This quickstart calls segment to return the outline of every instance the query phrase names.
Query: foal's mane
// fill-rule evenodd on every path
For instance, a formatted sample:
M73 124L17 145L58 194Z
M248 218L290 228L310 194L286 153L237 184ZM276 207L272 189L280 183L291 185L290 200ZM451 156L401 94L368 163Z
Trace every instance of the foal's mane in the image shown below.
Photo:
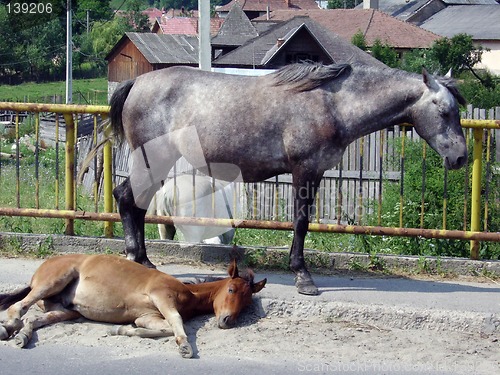
M308 91L312 90L340 76L345 72L349 72L353 69L350 64L337 64L325 65L318 63L306 62L303 62L286 65L270 75L274 81L273 84L276 86L289 86L291 90L299 92Z

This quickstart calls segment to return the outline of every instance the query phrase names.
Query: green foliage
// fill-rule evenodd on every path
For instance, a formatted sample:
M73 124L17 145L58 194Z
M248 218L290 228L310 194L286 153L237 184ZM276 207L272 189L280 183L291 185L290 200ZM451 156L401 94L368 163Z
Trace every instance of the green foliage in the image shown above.
M355 0L328 0L327 9L350 9L354 8L357 4L358 2Z
M433 45L430 52L430 57L439 63L441 68L439 73L444 74L450 69L457 74L462 72L471 68L476 64L481 61L483 51L483 47L474 45L471 35L463 34L458 34L449 39L445 37L436 41Z
M399 66L399 58L397 52L390 45L386 43L382 43L379 39L376 39L371 49L371 55L375 58L384 63L390 67L395 68Z
M423 171L425 171L425 182L423 228L438 229L443 227L444 172L442 160L438 154L427 147L424 166L423 149L423 141L405 143L405 171L403 183L404 192L403 205L403 227L417 228L421 226ZM395 254L469 257L469 241L398 237L371 237L370 244L373 251ZM464 202L467 206L466 229L470 229L470 191L469 199L465 200L466 195L465 189L466 173L471 173L470 164L469 167L454 171L448 170L446 218L446 229L464 230ZM382 221L383 226L399 227L400 209L400 183L391 183L387 181L383 186ZM500 255L500 243L482 243L481 257L497 259ZM498 217L500 213L500 205L496 199L490 197L489 208L489 217ZM500 231L500 222L490 221L489 231ZM491 191L498 191L500 181L491 180ZM377 217L370 217L370 224L377 225ZM398 155L401 148L400 143L394 145ZM400 163L398 157L389 163ZM484 170L483 176L487 175Z
M360 30L354 34L351 40L351 43L359 48L364 51L368 50L367 49L366 40L364 35L362 31Z

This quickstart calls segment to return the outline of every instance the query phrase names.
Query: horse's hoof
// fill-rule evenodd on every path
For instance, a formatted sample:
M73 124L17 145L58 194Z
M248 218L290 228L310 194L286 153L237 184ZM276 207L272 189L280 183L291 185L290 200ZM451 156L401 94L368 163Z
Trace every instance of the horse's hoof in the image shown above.
M185 358L192 358L193 354L193 350L190 344L188 343L183 343L179 345L179 351L182 357Z
M299 294L310 295L318 295L319 293L318 289L311 278L305 278L298 276L297 275L295 282L295 284L297 288Z
M156 266L147 258L146 258L141 262L139 262L143 265L149 268L156 269Z
M23 348L29 343L30 339L27 334L20 332L14 337L14 341L13 341L16 347Z
M0 325L0 340L5 340L9 338L9 333L8 333L6 328L2 325Z

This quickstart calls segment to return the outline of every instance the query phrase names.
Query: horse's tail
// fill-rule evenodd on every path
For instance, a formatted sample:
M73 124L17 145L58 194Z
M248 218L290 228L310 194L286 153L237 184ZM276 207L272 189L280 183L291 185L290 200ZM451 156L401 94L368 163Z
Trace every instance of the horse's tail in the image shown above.
M104 144L112 139L112 136L107 136L102 140L91 150L89 152L83 161L80 168L78 173L77 178L78 183L82 183L84 176L84 175L88 170L89 166L91 162L97 154Z
M88 154L82 163L76 180L82 183L84 174L88 171L88 168L92 160L107 141L114 141L118 144L122 144L124 137L124 133L122 119L122 113L125 101L131 89L135 82L135 80L128 80L119 84L112 96L110 100L110 105L109 120L103 124L101 128L105 135L105 136Z
M6 310L8 308L13 304L21 300L27 296L31 290L31 289L30 285L22 289L19 289L10 293L0 294L0 311Z
M111 124L113 132L115 138L119 143L123 142L124 136L124 132L122 120L122 113L125 101L128 96L131 89L135 82L135 79L122 82L116 89L113 94L110 100L110 116Z

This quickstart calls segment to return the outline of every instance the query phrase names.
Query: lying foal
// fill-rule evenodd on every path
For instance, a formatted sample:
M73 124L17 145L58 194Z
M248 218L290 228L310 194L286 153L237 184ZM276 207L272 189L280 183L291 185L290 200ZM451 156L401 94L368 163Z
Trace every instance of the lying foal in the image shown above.
M157 337L174 335L181 354L184 358L191 358L194 353L183 328L183 320L202 314L215 313L218 326L223 329L233 326L241 310L252 302L252 294L260 291L265 286L267 279L254 283L251 270L246 277L239 277L237 265L234 260L228 269L229 277L221 280L198 284L185 284L169 275L117 256L72 254L54 257L44 262L33 275L30 286L14 292L0 295L0 311L7 309L8 321L0 325L0 339L4 340L13 337L17 346L25 347L31 338L33 331L43 326L63 321L76 319L82 316L90 320L110 323L125 324L134 323L137 327L118 326L113 329L113 334L146 337ZM21 318L36 302L46 313L40 317L23 321Z

